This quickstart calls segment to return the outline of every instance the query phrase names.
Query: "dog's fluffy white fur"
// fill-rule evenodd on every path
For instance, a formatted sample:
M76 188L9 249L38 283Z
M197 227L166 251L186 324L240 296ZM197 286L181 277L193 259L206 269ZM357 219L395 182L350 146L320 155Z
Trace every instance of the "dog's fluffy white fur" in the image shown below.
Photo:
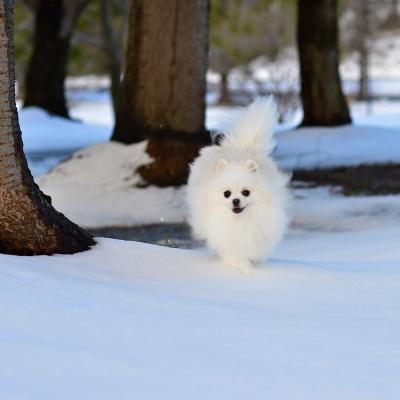
M276 105L271 97L261 97L240 112L238 116L231 120L223 130L224 137L221 144L203 148L191 167L187 190L187 202L189 210L189 220L194 236L200 240L205 240L209 248L216 252L225 264L249 272L252 264L260 261L269 255L284 233L287 223L286 207L288 196L287 184L289 177L280 172L269 155L274 147L273 132L276 122Z

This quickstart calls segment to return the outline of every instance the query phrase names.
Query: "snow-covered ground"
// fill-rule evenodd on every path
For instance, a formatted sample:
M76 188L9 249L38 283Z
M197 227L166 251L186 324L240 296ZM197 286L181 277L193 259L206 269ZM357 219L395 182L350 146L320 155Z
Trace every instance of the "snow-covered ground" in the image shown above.
M253 275L245 276L221 265L203 250L189 251L104 239L91 251L71 256L33 257L0 256L0 357L0 397L7 400L38 399L219 399L331 399L396 400L400 394L400 249L398 245L400 222L397 214L397 223L387 224L375 216L376 227L367 228L353 224L351 230L334 232L304 231L291 235L282 243L268 264L260 265Z
M293 192L291 229L268 262L258 266L253 275L245 276L222 265L204 249L188 251L102 238L91 251L70 256L34 257L0 256L0 398L9 400L84 399L277 399L392 400L400 397L400 253L400 196L345 197L328 188L297 189ZM45 192L52 195L55 206L74 220L86 226L182 221L185 214L182 198L184 189L136 189L134 169L147 160L143 143L132 146L104 142L111 132L111 113L106 101L74 100L73 115L86 123L75 123L48 116L37 110L25 110L20 114L26 149L31 167L33 154L68 154L83 146L91 146L74 154L72 161L63 163L38 181ZM400 118L394 114L399 104L381 102L373 106L374 115L366 115L365 104L352 104L356 127L336 128L328 131L278 129L275 157L282 167L345 164L400 161ZM214 126L233 109L208 108L208 127ZM50 165L38 160L36 175L40 175Z
M54 205L72 220L88 228L94 228L110 226L131 226L139 224L147 224L159 222L181 222L185 219L184 198L184 188L162 188L152 187L141 189L135 186L139 180L135 170L141 165L151 162L145 151L146 142L128 146L119 143L109 142L97 144L74 154L72 158L53 168L51 172L37 180L42 190L51 196Z
M307 168L323 168L339 166L353 166L368 163L373 163L377 164L391 162L400 162L400 129L366 125L347 126L324 128L319 127L313 128L304 128L282 132L277 137L278 145L274 154L282 168L289 170Z
M60 152L73 151L100 141L105 141L109 139L110 133L110 129L100 124L83 124L79 120L75 121L65 119L47 114L45 111L39 108L30 107L19 112L19 117L23 135L24 149L28 154L42 152Z
M38 108L30 107L19 111L19 118L21 127L24 146L24 150L27 156L30 167L34 176L42 175L52 167L75 151L84 147L100 142L109 140L111 127L98 124L84 124L78 120L74 121L68 120L55 116L48 115L46 112Z

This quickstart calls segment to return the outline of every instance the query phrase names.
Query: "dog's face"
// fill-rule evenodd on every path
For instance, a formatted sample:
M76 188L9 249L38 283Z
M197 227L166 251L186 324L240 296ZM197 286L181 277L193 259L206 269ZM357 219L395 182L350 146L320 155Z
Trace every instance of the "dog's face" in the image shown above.
M250 196L251 192L248 188L244 188L236 193L236 191L232 192L230 188L227 188L224 192L223 194L226 199L228 199L228 204L230 200L232 197L232 202L231 206L234 213L238 214L240 213L247 207L248 203L246 198Z
M219 205L225 210L236 215L245 214L265 200L265 195L264 184L260 174L258 164L253 160L248 160L242 163L230 163L224 159L220 159L217 164L216 169L216 176L214 181L210 188L212 192L211 201Z

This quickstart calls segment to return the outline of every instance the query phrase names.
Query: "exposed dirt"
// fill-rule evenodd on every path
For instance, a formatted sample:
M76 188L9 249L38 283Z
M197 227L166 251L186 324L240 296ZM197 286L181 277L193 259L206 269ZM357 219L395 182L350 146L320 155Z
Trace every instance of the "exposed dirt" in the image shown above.
M343 194L348 196L357 195L379 195L400 194L400 164L387 163L389 164L371 165L364 165L349 167L340 167L327 169L297 170L293 171L292 183L294 187L300 182L305 182L309 186L314 187L327 185L332 186L339 186Z

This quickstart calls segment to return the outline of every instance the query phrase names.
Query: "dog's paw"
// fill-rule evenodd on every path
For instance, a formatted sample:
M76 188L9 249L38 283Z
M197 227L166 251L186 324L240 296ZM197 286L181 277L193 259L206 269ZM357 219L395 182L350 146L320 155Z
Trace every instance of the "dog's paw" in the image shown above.
M250 276L255 274L255 268L252 266L240 266L236 269L238 269L238 271L245 275Z
M225 265L234 269L235 269L245 275L249 276L254 274L255 273L255 269L251 262L233 259L231 258L223 258L222 261Z

